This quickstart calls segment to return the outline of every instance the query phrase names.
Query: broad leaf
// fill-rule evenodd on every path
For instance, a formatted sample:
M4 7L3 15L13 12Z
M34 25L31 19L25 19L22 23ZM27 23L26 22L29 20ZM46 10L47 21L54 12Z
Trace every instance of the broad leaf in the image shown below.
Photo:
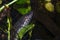
M21 4L30 3L30 0L19 0L15 3L17 4Z
M27 8L21 7L23 8L19 7L21 8L14 8L18 10L17 11L23 15L27 14L30 10L31 12L30 0L19 0L15 3L19 6L20 5L25 5L26 2L29 6Z
M28 31L32 29L34 26L34 24L29 24L31 25L28 25L22 28L18 35L19 35L19 38L22 39L23 35Z
M30 5L28 8L19 8L17 9L19 12L20 13L23 15L27 14L31 9Z

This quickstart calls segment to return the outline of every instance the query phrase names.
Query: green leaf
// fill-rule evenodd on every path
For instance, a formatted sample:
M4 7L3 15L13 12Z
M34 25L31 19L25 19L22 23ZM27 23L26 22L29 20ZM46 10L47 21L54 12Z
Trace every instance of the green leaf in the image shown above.
M30 3L30 0L19 0L15 3L18 4Z
M54 5L51 3L46 3L45 6L46 10L50 11L48 12L53 12L54 10Z
M19 35L19 38L22 39L22 38L27 31L31 30L34 26L34 24L29 24L31 25L28 25L22 28L18 35Z
M22 4L26 3L26 0L19 0L15 3L18 4Z
M15 7L14 5L14 7L17 11L23 15L27 14L30 10L31 12L30 0L18 0L15 4L19 6L20 6L22 7ZM25 6L26 3L27 7L24 8L23 5ZM23 6L21 6L21 5L22 5Z
M30 5L28 8L17 8L17 9L19 12L20 13L23 15L27 14L31 9Z

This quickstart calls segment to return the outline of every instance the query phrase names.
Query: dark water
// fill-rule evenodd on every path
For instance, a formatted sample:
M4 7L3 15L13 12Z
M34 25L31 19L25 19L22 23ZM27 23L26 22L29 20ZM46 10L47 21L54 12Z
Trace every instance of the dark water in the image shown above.
M58 38L60 38L59 31L54 30L55 29L58 27L58 28L60 28L60 14L58 12L56 12L56 10L54 12L49 12L42 6L41 9L39 9L39 5L41 6L40 3L36 2L40 0L31 0L31 6L34 14L33 16L33 19L32 20L36 26L34 27L34 29L32 30L33 32L32 32L32 37L31 37L31 40L53 40L54 38L56 38L56 40L57 40ZM12 25L14 25L19 20L19 18L21 18L22 16L21 14L19 14L19 12L17 10L13 9L13 7L11 7L11 12L10 14L12 19ZM7 25L6 25L7 23L6 23L6 16L0 21L0 27L3 28L4 30L8 28L6 27ZM0 40L7 40L7 37L9 37L7 36L7 33L2 30L0 30ZM53 25L49 25L49 28L45 27L48 26L48 22L45 22L46 20L41 21L44 18L44 19L49 19L52 20L52 24L53 24L54 21L54 24L56 24L58 26L56 27L52 30ZM29 37L28 32L24 35L23 40L28 40ZM3 0L3 4L2 5L4 5L4 3L8 3L13 0L11 0L8 1L8 0L6 1L6 0ZM52 2L54 4L54 6L57 6L55 5L57 1L57 0L52 0ZM11 30L12 32L14 32L14 30ZM42 1L42 0L41 1L42 1L42 4L44 0ZM46 17L48 15L48 18ZM50 27L51 27L51 30L50 30ZM14 38L13 36L12 38ZM46 16L43 16L46 15ZM11 27L14 28L14 27ZM56 29L59 30L59 29ZM57 34L58 34L58 37ZM47 23L47 25L46 24ZM56 33L54 34L54 33ZM58 1L59 1L59 0ZM42 16L41 16L42 15ZM37 18L36 18L37 17ZM47 20L48 21L48 20ZM19 28L19 27L18 27ZM52 30L52 31L51 30ZM54 30L54 31L53 30ZM55 34L56 34L56 35ZM56 36L57 36L57 37Z

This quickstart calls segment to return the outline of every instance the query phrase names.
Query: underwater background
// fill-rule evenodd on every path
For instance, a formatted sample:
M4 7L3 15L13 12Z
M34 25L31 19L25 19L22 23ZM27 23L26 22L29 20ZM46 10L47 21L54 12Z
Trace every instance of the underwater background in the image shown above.
M0 0L0 40L60 40L60 0Z

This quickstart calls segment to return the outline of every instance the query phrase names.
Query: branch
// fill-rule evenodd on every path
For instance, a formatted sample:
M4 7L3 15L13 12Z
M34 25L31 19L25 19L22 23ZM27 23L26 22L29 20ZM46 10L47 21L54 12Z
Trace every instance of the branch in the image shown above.
M5 5L3 5L0 9L0 13L5 7L6 6L7 7L11 5L17 1L18 0L13 0L13 1Z

